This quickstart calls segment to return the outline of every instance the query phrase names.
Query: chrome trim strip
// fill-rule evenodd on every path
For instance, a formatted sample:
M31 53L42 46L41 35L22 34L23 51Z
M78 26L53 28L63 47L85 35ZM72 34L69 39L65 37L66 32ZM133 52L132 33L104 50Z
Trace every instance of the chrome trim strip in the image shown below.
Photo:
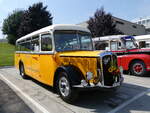
M101 83L103 87L105 85L104 80L104 74L103 67L104 69L103 62L103 57L108 56L108 55L111 56L111 60L112 58L111 62L114 62L114 60L112 56L115 55L115 54L111 52L106 51L104 52L103 52L99 54L101 59L101 73L102 79Z
M69 56L64 55L60 55L60 57L75 57L88 58L97 58L97 56L71 56L67 55Z
M19 54L17 53L26 54L49 54L54 55L56 53L52 51L48 52L33 52L21 51L17 51L14 53Z
M101 59L101 70L102 82L101 83L103 87L104 85L104 76L103 72L104 74L103 69L103 57L108 55L112 56L113 53L111 52L103 52L99 54L99 55Z
M102 82L102 76L101 78L102 73L101 75L101 69L97 69L97 73L99 77L99 81Z
M100 63L101 67L101 73L102 79L101 84L104 85L104 80L103 67L103 63L102 59L104 58L101 58L101 65Z

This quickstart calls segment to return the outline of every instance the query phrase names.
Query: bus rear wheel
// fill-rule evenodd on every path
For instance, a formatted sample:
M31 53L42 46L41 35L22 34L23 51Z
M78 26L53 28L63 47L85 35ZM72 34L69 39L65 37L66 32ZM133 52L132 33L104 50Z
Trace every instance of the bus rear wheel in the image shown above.
M27 79L28 77L25 73L24 65L21 63L19 67L20 75L23 79Z

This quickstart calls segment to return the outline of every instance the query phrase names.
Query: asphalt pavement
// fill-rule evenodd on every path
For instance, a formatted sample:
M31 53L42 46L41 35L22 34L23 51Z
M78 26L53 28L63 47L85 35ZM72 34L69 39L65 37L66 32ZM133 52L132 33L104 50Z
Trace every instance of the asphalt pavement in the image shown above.
M20 77L18 71L13 67L0 68L0 113L55 113L116 113L141 113L146 113L150 112L150 77L139 77L127 75L124 76L125 80L121 87L116 91L106 91L100 90L90 91L80 92L79 95L77 102L74 104L68 104L61 99L58 95L54 93L52 88L41 83L33 79L29 79L25 80ZM11 111L7 111L7 109L9 110ZM21 112L18 111L21 110Z
M0 113L34 113L27 104L25 104L23 100L9 87L4 81L0 80Z

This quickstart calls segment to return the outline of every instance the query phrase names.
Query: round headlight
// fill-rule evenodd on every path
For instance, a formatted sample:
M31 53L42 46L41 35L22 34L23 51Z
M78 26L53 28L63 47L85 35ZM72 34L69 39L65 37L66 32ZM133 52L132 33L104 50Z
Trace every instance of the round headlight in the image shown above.
M87 72L87 80L91 80L93 77L93 73L91 72Z

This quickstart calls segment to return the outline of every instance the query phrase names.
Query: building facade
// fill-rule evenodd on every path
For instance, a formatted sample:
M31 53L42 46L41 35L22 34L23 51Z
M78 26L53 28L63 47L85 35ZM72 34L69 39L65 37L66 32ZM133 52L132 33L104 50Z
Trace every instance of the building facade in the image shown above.
M130 22L119 18L113 16L113 20L116 24L116 28L122 32L126 35L131 35L135 36L140 35L145 35L146 33L145 26ZM83 22L79 24L77 24L85 27L89 26L88 25L87 22Z
M141 25L144 25L146 29L146 34L150 34L150 17L146 17L144 18L134 19L133 22L134 23Z

